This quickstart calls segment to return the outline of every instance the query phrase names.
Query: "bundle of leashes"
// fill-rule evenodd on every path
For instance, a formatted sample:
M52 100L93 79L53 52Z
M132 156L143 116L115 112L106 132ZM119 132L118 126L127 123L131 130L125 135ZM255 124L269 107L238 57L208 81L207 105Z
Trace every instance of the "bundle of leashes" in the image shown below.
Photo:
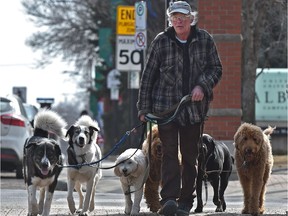
M183 107L187 102L191 102L191 95L186 95L181 99L179 103L176 104L169 109L163 112L158 114L154 114L148 113L145 117L145 119L151 123L162 125L166 124L172 121L176 118L178 113ZM206 201L204 205L204 207L207 203L208 197L208 193L207 176L204 180L205 189L206 195ZM200 134L200 146L202 146L202 138L204 126L204 122L202 122ZM167 117L165 116L173 112L174 112L171 116ZM149 151L151 151L151 144L150 142L149 144ZM149 157L151 154L151 152L149 152ZM150 127L150 132L151 130L151 125ZM152 137L151 139L150 137L150 141L151 142Z
M163 112L156 114L154 114L150 113L146 114L145 119L150 122L153 123L160 125L166 124L172 121L176 118L178 113L183 107L183 105L190 101L191 103L191 95L186 95L181 99L179 103L176 104L169 109ZM175 112L169 117L165 117L168 115L173 112Z

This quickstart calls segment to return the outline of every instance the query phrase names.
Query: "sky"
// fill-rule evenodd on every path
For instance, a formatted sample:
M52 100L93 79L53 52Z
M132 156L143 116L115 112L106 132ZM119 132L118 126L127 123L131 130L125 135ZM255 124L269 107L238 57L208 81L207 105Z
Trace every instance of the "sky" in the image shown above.
M25 45L25 41L33 32L37 32L37 28L33 26L33 23L29 22L27 16L23 11L20 0L11 0L7 1L2 1L0 7L0 26L1 30L0 39L0 96L4 96L8 94L12 94L12 87L27 87L27 103L33 104L39 107L39 105L36 101L36 98L44 97L54 98L56 104L70 97L76 90L76 84L71 80L67 74L61 74L62 71L71 71L75 70L72 66L57 59L50 65L42 69L35 69L35 61L41 57L41 53L34 53L31 48Z

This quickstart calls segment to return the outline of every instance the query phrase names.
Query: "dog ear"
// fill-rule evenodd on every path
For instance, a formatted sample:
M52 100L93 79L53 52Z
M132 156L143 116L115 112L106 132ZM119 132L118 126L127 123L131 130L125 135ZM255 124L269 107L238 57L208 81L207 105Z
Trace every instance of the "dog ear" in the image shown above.
M96 127L92 126L89 126L89 130L90 136L89 143L88 141L89 144L92 143L93 140L96 140L97 137L94 136L97 136L93 133L96 131L99 131L100 129Z
M121 176L121 174L118 164L114 169L114 174L119 177ZM116 162L116 164L117 164L117 163Z
M216 144L214 139L212 139L214 138L210 136L208 139L208 143L207 148L208 148L208 152L213 152L215 148Z
M30 138L27 138L24 145L25 150L26 149L28 149L37 145L39 140L40 139L34 136Z
M36 141L29 141L25 144L25 148L28 149L32 147L34 147L38 144L37 143Z
M145 158L144 153L142 157L142 155L140 156L135 156L135 154L133 158L137 163L137 168L135 172L134 171L133 176L137 176L137 177L141 175L144 171L145 173L145 169L147 168L146 160L146 156ZM140 149L139 151L141 151Z
M241 131L238 130L235 134L234 137L234 145L237 150L239 150L239 145L242 141L243 140L243 136L241 132Z
M75 127L73 124L67 131L65 136L66 138L69 134L69 142L68 140L69 145L73 145L73 143L72 139L75 128Z
M60 147L57 142L54 142L54 139L52 143L54 144L55 150L58 156L61 156L61 151Z
M91 126L89 126L89 130L94 132L95 131L99 131L101 130L97 127Z

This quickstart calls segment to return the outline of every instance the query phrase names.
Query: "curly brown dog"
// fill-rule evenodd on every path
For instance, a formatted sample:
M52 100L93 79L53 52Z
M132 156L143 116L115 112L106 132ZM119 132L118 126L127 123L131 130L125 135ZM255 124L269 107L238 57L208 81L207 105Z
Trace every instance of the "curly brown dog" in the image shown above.
M159 190L158 192L160 185L161 187L161 174L162 152L162 143L159 137L157 124L152 127L152 142L151 147L150 166L149 175L147 179L146 183L144 187L144 196L146 200L147 206L150 210L152 212L157 212L161 207L160 203ZM150 132L148 132L147 137L147 138L143 143L142 149L145 155L149 155L149 148Z
M244 207L241 214L250 214L254 215L263 214L264 210L264 204L266 189L267 182L269 178L273 164L273 159L271 145L269 139L275 128L269 127L263 131L260 127L247 123L243 123L238 129L234 136L235 154L235 159L237 170L238 176L243 190L244 196Z

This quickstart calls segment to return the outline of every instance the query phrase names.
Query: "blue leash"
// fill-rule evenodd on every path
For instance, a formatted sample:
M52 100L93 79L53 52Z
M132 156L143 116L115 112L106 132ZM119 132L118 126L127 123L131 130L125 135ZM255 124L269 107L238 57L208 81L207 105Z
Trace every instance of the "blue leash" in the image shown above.
M66 168L78 168L78 169L82 167L83 166L89 166L93 167L93 165L97 164L103 161L104 160L120 147L126 140L131 134L131 133L139 127L145 125L145 123L142 123L136 126L132 129L126 132L121 138L114 146L105 156L98 160L90 163L85 163L73 165L58 165L59 167ZM99 167L102 169L109 169L114 167L115 166L107 168L103 168Z
M161 125L166 124L170 122L175 119L180 109L184 104L190 101L191 103L191 95L187 95L183 97L179 103L173 106L168 110L164 112L159 114L155 114L149 113L145 115L145 119L150 122L156 124ZM113 148L105 156L98 160L90 163L85 163L73 165L58 165L59 167L66 168L80 168L83 166L91 166L91 167L96 164L98 164L109 156L122 145L134 130L141 126L146 126L146 123L142 122L142 123L138 125L129 131L126 131L126 132L119 141L119 142L115 144ZM164 116L174 111L173 115L168 118ZM119 164L117 164L111 167L99 168L104 169L108 169L116 167ZM138 149L136 149L136 151L129 157L131 157L135 154ZM140 141L139 145L143 144ZM144 133L145 129L144 131L143 129L143 135Z

